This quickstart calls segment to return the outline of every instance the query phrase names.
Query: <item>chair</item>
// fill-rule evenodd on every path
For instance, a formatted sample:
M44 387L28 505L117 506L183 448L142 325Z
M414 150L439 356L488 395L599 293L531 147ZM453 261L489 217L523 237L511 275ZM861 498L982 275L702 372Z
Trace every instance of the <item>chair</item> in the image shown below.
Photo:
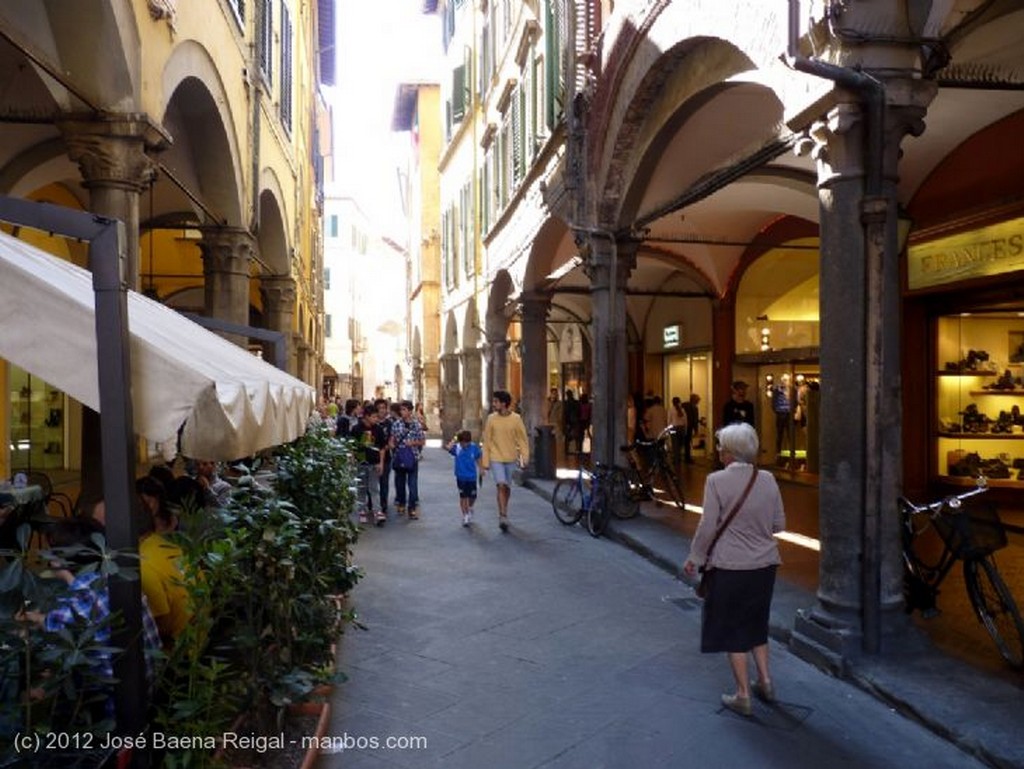
M71 517L73 510L73 504L71 499L66 493L54 491L52 481L46 473L33 470L17 470L12 470L12 477L20 473L25 475L27 484L39 486L42 491L44 508L46 513L58 517Z

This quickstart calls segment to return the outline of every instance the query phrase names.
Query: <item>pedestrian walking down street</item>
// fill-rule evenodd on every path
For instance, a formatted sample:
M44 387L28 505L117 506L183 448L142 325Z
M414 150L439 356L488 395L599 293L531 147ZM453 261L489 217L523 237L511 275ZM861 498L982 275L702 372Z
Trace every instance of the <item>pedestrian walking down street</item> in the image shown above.
M379 483L379 490L380 510L386 515L388 510L391 469L391 454L390 449L392 425L400 418L395 408L394 412L386 399L377 399L374 403L378 416L378 430L374 432L375 444L382 449L382 459Z
M419 516L418 471L421 450L425 443L425 436L421 424L414 414L412 401L402 401L399 411L400 418L392 424L390 448L392 456L392 468L394 472L395 501L398 514L405 512L411 520L416 520Z
M499 526L502 532L507 532L509 527L508 514L508 504L510 496L513 471L518 467L525 467L529 460L528 439L524 423L520 415L511 410L512 397L507 391L500 390L493 392L492 403L492 413L488 416L484 430L482 466L485 471L490 468L496 487Z
M467 528L473 522L474 504L477 496L482 451L478 444L473 443L470 431L462 429L448 445L447 450L454 458L454 471L460 499L460 510L462 517L462 525Z
M772 474L756 467L759 445L756 430L745 422L722 427L716 434L719 454L726 468L707 475L703 499L704 513L698 526L683 571L691 579L695 578L699 566L703 568L707 582L702 615L701 648L702 653L726 652L736 685L735 693L722 694L721 701L725 707L743 716L752 715L751 692L765 703L775 702L775 691L769 668L768 635L771 603L777 567L782 562L774 534L785 529L785 518L780 490ZM758 679L752 685L748 679L747 653L753 653Z
M358 506L358 519L360 523L367 523L372 515L375 524L379 526L385 522L386 518L382 508L379 492L380 486L379 479L382 471L384 450L379 445L383 436L383 429L379 422L378 412L371 408L365 408L361 420L350 430L350 437L360 448L358 470L360 483L365 490L365 498L360 500Z
M681 405L686 414L686 431L683 444L684 454L684 460L686 464L693 464L693 460L691 452L693 440L699 425L699 403L701 399L697 393L691 393L688 400Z
M674 396L671 400L671 409L669 415L670 424L673 429L671 437L672 458L673 466L678 472L681 467L683 458L684 444L688 430L688 415L679 396ZM690 451L686 450L687 456Z

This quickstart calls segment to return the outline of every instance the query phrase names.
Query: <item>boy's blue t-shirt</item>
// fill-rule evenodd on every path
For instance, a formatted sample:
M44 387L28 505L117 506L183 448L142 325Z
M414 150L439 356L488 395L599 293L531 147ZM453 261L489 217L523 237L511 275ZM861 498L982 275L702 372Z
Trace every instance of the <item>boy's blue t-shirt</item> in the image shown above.
M468 481L477 479L477 463L483 454L478 444L470 443L464 446L458 443L449 448L449 453L455 457L454 468L456 479Z

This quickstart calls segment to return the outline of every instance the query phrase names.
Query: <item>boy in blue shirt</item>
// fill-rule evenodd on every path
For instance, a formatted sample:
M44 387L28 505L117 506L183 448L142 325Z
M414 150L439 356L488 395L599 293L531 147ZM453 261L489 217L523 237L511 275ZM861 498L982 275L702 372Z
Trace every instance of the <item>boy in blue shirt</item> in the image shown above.
M473 506L477 495L478 483L480 472L479 464L482 456L482 451L478 444L472 443L470 431L464 430L459 432L447 447L448 452L455 457L454 468L460 499L463 526L467 527L471 524L473 516Z

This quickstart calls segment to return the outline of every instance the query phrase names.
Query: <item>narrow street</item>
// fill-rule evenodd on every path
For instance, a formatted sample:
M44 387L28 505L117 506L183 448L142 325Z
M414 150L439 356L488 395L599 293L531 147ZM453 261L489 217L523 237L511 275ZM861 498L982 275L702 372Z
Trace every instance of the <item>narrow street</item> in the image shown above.
M355 555L367 575L350 599L367 630L348 629L339 646L339 667L350 679L336 688L329 731L338 749L321 754L319 769L370 769L392 767L498 768L643 767L796 767L982 766L974 759L857 688L826 675L773 642L773 672L781 702L773 708L756 703L754 718L744 719L720 708L718 695L730 689L730 676L723 656L698 653L700 611L690 589L633 552L606 539L592 539L581 527L562 527L541 495L516 486L510 508L512 530L505 536L498 531L492 482L486 478L477 505L477 522L469 531L461 526L450 458L439 449L427 449L419 474L423 516L417 521L391 517L384 529L366 528Z

